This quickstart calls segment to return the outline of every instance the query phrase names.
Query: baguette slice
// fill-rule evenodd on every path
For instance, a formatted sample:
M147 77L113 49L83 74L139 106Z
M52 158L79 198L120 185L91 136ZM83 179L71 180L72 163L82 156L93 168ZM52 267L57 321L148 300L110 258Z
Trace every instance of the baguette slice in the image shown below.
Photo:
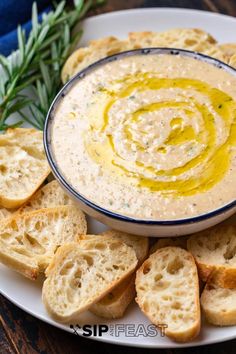
M127 50L151 47L166 47L187 49L200 52L219 59L225 62L227 58L225 54L225 50L221 49L216 40L209 34L201 29L189 28L176 28L178 29L173 29L162 32L153 32L149 31L139 32L133 32L129 33L128 38L124 40L120 40L112 36L96 40L90 41L87 47L80 48L70 55L65 64L62 70L61 78L63 83L64 83L77 73L89 65L107 56Z
M76 243L71 243L61 246L56 253L55 256L46 271L47 278L43 285L43 301L49 314L55 319L61 322L70 322L77 319L78 315L107 294L113 288L133 272L137 264L137 259L134 250L122 242L112 239L96 238L98 239L83 240Z
M49 208L66 205L74 205L73 201L72 200L63 190L59 184L56 180L53 180L38 190L22 207L17 210L17 213L23 214L22 213L31 211L45 208Z
M44 151L43 144L43 133L34 129L14 128L16 129L8 129L6 133L0 135L0 205L5 208L16 208L20 206L33 195L49 174L50 170Z
M120 284L111 291L103 298L98 302L91 306L89 310L96 315L100 317L111 319L117 318L121 318L126 310L128 306L135 296L135 276L131 275ZM144 261L148 254L149 243L147 237L143 237L132 235L114 230L110 230L103 233L101 237L111 237L125 243L129 246L133 248L136 254L138 261L138 267ZM85 238L89 236L86 234ZM99 238L99 235L95 236Z
M236 325L236 289L227 289L218 287L213 284L209 284L207 283L201 296L201 304L203 312L208 322L214 325L221 326L225 326Z
M223 288L236 288L236 226L228 225L217 226L190 236L187 242L187 247L194 257L198 266L199 274L203 281L207 281L210 276L211 278L211 282Z
M150 319L153 324L157 325L165 324L168 326L165 331L166 335L178 342L183 342L190 341L198 335L200 328L200 317L199 290L197 269L193 258L191 254L185 250L177 247L167 247L158 250L149 257L137 271L136 282L136 288L137 294L136 301L144 314Z
M44 271L50 262L58 246L66 242L74 241L79 233L85 233L87 228L84 214L77 208L73 206L64 206L55 208L43 209L14 216L8 218L0 223L0 262L13 269L19 272L30 279L36 279L40 271Z
M154 244L153 245L150 250L150 254L154 253L157 250L161 248L170 246L179 247L186 249L187 247L187 237L185 236L181 236L183 237L169 237L158 239L158 241Z
M187 249L187 242L188 236L182 236L180 237L168 237L160 239L151 247L149 254L151 254L155 252L159 249L165 247L171 246L178 247L185 249ZM204 283L200 277L199 279L199 287L200 293L201 293L205 285L205 281Z

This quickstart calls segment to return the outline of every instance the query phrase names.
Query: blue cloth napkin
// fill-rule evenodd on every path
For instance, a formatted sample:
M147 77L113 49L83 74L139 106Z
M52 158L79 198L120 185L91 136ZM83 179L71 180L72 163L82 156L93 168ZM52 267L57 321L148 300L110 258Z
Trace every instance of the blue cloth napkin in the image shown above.
M17 28L18 24L22 25L26 32L27 35L31 29L31 15L32 5L35 0L0 0L0 54L7 56L13 51L17 49ZM46 12L50 10L50 0L36 0L39 12ZM39 21L41 17L41 13L39 19Z

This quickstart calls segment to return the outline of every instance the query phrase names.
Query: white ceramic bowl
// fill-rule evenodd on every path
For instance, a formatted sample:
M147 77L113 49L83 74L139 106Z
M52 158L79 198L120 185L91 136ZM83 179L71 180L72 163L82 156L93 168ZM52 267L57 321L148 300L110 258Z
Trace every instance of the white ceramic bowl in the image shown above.
M53 118L53 113L59 102L63 98L73 85L83 78L97 67L126 56L130 56L139 54L144 55L154 54L158 55L162 54L181 55L189 57L206 62L230 73L236 77L236 70L224 63L216 59L198 53L185 50L166 48L147 48L124 52L105 58L96 62L80 72L74 77L63 87L54 100L49 110L46 120L44 130L44 145L49 164L55 177L63 188L78 204L83 211L103 223L115 229L130 233L139 235L163 237L168 236L179 236L192 233L197 232L215 225L229 217L236 212L236 200L210 212L193 217L184 219L170 220L142 220L115 213L99 206L87 199L73 188L61 173L54 158L51 146L51 129Z

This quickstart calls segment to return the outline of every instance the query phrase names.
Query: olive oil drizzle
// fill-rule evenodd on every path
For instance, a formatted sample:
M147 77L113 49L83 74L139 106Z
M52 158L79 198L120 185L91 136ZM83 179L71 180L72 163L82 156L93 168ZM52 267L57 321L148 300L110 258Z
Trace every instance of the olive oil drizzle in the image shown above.
M99 93L106 96L106 102L100 124L95 127L91 124L91 128L85 139L85 143L92 159L112 173L128 178L130 182L141 188L147 188L151 191L158 191L165 195L178 196L191 195L206 191L222 180L230 166L232 145L236 144L236 102L226 93L199 80L183 78L160 78L150 73L139 73L135 75L130 75L119 81L121 88L117 90L102 88ZM173 108L182 112L188 117L193 117L194 112L198 112L203 123L200 132L196 133L192 125L184 124L181 114L171 119L170 124L171 132L162 145L156 148L157 153L166 154L168 148L192 141L201 144L202 148L199 154L190 159L182 165L169 169L159 169L143 161L138 160L127 163L117 150L112 132L106 132L110 119L110 111L117 100L126 99L135 93L135 95L150 90L157 91L161 89L168 90L172 88L177 88L183 90L181 100L165 100L147 104L127 115L123 121L123 130L125 137L127 149L131 149L133 143L139 151L145 151L146 147L139 141L135 139L132 129L132 123L138 123L143 120L146 113L156 112L164 108ZM217 144L216 115L222 120L227 134L223 142ZM194 91L206 97L210 105L199 102L193 96L187 97L183 92L189 90ZM102 144L93 137L95 129L106 138ZM192 174L186 178L186 173L195 168L199 168L196 175ZM147 135L144 130L139 133Z

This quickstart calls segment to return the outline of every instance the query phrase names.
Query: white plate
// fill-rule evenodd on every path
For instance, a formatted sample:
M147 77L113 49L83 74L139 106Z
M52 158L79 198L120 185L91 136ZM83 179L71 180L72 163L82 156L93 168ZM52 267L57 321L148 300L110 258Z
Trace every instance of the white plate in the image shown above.
M236 19L231 17L217 14L199 11L180 9L153 8L149 9L142 9L123 11L110 13L90 18L84 22L83 26L84 30L84 34L82 44L84 44L89 40L111 35L126 38L128 31L142 31L147 30L158 31L176 27L196 27L201 28L209 32L221 42L235 42L235 37ZM77 322L79 324L98 324L105 323L109 325L109 331L100 337L96 336L88 337L93 339L116 344L152 348L168 348L204 345L219 342L236 338L236 326L221 328L211 326L204 323L199 337L190 343L184 344L177 344L164 337L158 335L154 337L141 335L135 337L126 335L123 332L116 336L115 331L118 331L118 325L114 331L114 325L120 324L119 330L121 331L124 325L132 325L125 329L131 331L134 325L134 332L140 333L142 329L146 330L149 322L142 314L137 305L133 303L123 318L119 320L111 321L102 320L88 313L83 314ZM54 322L47 314L43 306L41 299L41 289L42 279L36 282L32 282L24 278L20 275L0 265L0 288L2 294L15 304L27 312L44 321L67 331L72 331L69 327ZM90 232L97 232L104 230L105 226L95 221L90 219L89 224Z

